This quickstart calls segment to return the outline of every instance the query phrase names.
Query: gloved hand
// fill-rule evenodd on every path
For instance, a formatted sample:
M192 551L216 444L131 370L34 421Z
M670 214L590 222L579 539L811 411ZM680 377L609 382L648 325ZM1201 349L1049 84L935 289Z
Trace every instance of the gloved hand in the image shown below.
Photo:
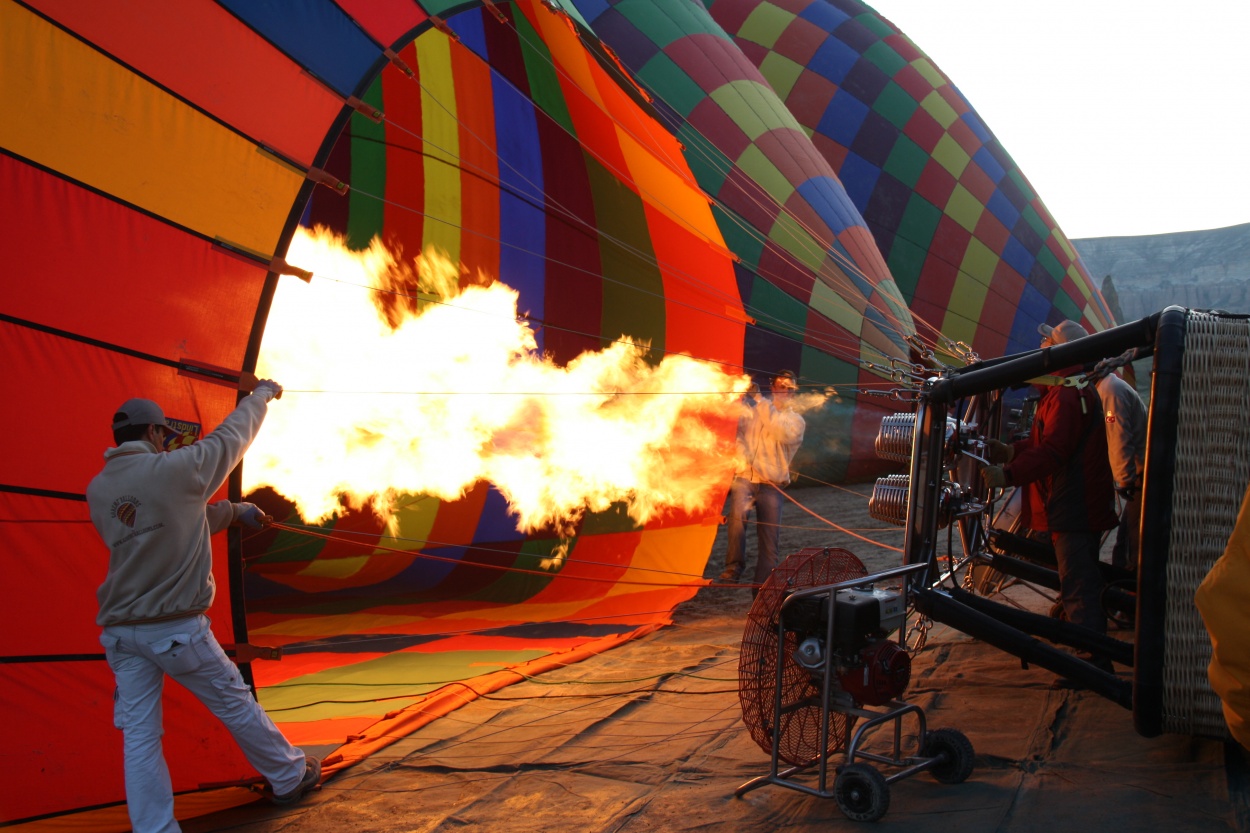
M986 449L987 457L991 463L998 464L1010 463L1014 456L1015 451L1014 446L1002 442L995 439L986 439Z
M266 514L253 504L247 503L241 503L243 510L239 516L239 522L248 527L254 529L261 529L273 521L272 517Z
M269 379L262 379L257 382L256 387L252 390L253 395L264 396L267 402L281 398L283 390L281 385Z
M1001 488L1006 486L1006 479L1004 469L1000 466L989 466L981 469L981 477L986 487L991 489L996 488Z

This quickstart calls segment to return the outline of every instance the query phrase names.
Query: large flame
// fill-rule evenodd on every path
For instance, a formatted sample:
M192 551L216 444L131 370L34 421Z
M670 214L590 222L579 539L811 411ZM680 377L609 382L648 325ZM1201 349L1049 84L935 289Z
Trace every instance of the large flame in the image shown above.
M563 368L539 354L533 329L517 313L517 291L481 275L467 282L459 266L429 250L408 268L376 241L366 252L351 252L333 233L298 231L286 259L316 276L309 285L286 278L280 283L268 321L258 374L284 384L288 392L270 408L266 424L244 465L246 491L269 485L293 502L304 519L312 523L369 503L383 516L402 492L456 500L478 481L490 481L507 499L521 529L568 528L584 514L624 502L631 517L641 524L666 509L703 510L722 493L734 464L733 423L741 412L740 395L750 384L750 378L684 355L668 355L655 366L646 361L647 344L615 343L601 351L584 353Z

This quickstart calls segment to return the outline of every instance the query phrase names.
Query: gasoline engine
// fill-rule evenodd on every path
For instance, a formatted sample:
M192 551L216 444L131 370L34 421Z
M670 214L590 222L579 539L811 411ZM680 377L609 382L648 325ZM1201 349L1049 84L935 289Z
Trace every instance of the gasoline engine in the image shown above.
M828 597L803 598L783 609L783 628L791 634L797 647L793 656L796 662L810 673L817 684L823 677L828 662L832 671L831 706L848 706L852 704L883 705L900 697L910 681L911 658L892 635L904 625L906 614L905 598L901 588L878 588L866 586L837 590L833 598L832 637L827 633L830 620Z
M870 574L859 559L845 550L812 547L789 556L764 582L748 614L739 664L739 692L744 723L754 740L771 755L770 773L750 780L735 791L738 796L769 783L836 800L843 813L853 820L876 821L889 809L889 783L925 771L943 783L960 783L972 773L975 753L965 735L951 728L928 730L923 709L902 699L910 679L911 661L897 634L906 632L911 583L927 565L921 562ZM898 768L888 780L873 764ZM905 719L914 725L914 733L904 736L902 728ZM915 741L915 752L905 753L903 744ZM892 730L874 733L882 725Z

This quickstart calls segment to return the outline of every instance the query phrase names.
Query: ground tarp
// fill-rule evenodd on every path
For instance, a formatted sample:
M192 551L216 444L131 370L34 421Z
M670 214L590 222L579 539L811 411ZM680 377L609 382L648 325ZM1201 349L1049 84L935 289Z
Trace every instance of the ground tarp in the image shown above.
M748 831L852 829L834 801L771 785L734 797L737 787L769 770L769 755L752 741L742 721L736 683L738 646L751 595L748 589L707 588L675 611L674 624L608 652L482 697L339 774L300 806L281 810L256 804L186 823L192 833L340 830L389 832L473 829L520 831ZM890 809L876 829L918 831L1197 830L1238 830L1245 796L1242 755L1216 741L1171 735L1148 739L1135 734L1130 712L1092 693L1052 688L1053 675L939 624L915 662L907 699L924 708L931 728L948 726L966 733L976 750L976 769L965 784L943 785L924 773L890 785ZM821 515L887 543L898 543L863 517L863 491L805 490L796 494ZM819 537L834 545L850 541L789 506L782 550L793 551ZM897 564L897 554L858 542L852 546L874 571ZM1048 600L1022 586L1011 591L1023 605L1049 607ZM714 576L723 564L723 528L707 571ZM904 722L903 751L914 751L915 723Z

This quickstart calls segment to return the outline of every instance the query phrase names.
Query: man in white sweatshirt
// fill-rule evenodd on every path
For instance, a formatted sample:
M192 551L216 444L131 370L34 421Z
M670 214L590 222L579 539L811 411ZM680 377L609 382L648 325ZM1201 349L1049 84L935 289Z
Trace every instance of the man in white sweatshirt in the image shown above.
M746 518L751 508L755 506L758 549L754 583L762 584L776 566L783 501L782 488L790 483L789 465L801 444L805 430L805 421L792 407L792 398L798 387L795 373L787 370L778 373L771 382L772 399L764 398L754 386L745 401L750 411L738 421L738 468L731 488L726 567L718 579L728 582L738 582L744 569Z
M212 633L206 614L215 596L210 536L235 522L257 527L272 520L251 503L209 502L257 435L271 400L281 394L281 386L263 379L217 429L195 444L164 452L168 429L161 407L149 399L130 399L113 415L114 447L105 451L105 467L91 482L86 492L92 523L110 551L108 574L98 591L100 638L116 680L114 722L124 735L125 780L129 815L135 833L166 833L180 830L175 819L171 780L161 747L162 723L161 697L166 674L189 690L226 725L251 764L269 782L274 803L291 804L320 783L321 763L290 744L269 719Z

